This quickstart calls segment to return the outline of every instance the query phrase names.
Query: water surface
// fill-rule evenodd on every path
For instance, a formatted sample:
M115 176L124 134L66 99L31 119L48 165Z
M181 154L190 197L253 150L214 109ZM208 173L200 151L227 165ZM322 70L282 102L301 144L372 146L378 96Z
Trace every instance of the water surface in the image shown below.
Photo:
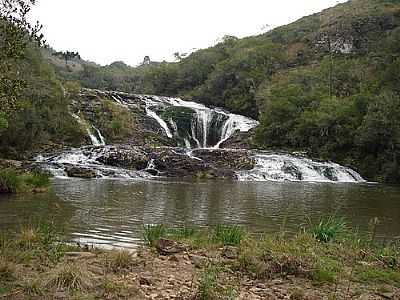
M52 192L45 194L32 195L25 194L0 197L0 229L5 230L37 222L38 220L54 222L59 230L63 230L68 240L91 244L108 248L118 247L135 248L141 240L143 224L165 224L171 226L187 224L210 226L217 224L238 224L246 226L250 231L257 232L265 231L272 232L278 231L285 222L287 231L296 232L303 226L307 225L309 219L315 220L322 216L334 214L345 218L351 227L367 233L369 220L377 216L381 222L378 228L380 238L391 238L400 236L400 187L374 184L343 184L288 182L241 182L219 181L182 182L174 181L83 180L75 179L53 179Z

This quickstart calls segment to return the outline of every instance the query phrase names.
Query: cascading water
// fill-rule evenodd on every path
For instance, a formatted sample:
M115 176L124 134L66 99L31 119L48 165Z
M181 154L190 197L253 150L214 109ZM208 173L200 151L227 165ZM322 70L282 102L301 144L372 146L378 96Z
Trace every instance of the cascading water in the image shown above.
M253 170L238 172L237 176L239 181L294 181L317 182L366 182L358 173L351 169L331 162L318 162L307 158L286 154L255 154L256 164Z
M222 159L222 166L226 163L224 159L230 155L224 156L223 151L233 152L236 150L220 150L221 145L237 132L247 132L257 126L258 122L244 116L229 113L221 109L215 108L210 108L198 103L186 101L176 98L141 95L130 95L126 93L93 91L127 109L137 111L144 108L147 116L155 120L168 138L175 139L182 148L172 148L172 152L181 155L183 160L188 158L199 163L209 164L207 156L213 158L212 151L222 151L218 159ZM255 164L253 170L236 171L236 178L241 181L293 181L316 182L365 182L361 176L353 170L331 162L320 162L303 157L289 154L263 153L259 151L252 151L247 154L254 158ZM105 146L105 140L100 131L77 115L72 114L77 121L85 127L94 146L103 146L105 147L86 147L79 149L73 149L57 155L40 156L36 160L56 176L66 176L71 167L94 171L97 178L152 178L165 173L158 170L156 161L157 151L148 151L145 155L148 159L147 167L134 171L108 166L100 157L112 153L115 149L109 146ZM203 156L195 156L199 153L203 153Z
M70 114L77 120L77 122L85 127L89 137L91 141L93 146L106 146L105 139L101 133L95 126L87 124L87 122L83 120L82 119L82 118L77 115L73 113ZM90 128L94 129L95 133L94 135ZM97 137L96 135L97 133Z
M212 109L198 103L186 101L178 98L174 98L153 96L139 96L141 100L145 102L146 106L146 112L148 116L156 120L169 138L178 137L182 140L181 146L188 148L219 148L221 144L230 138L236 131L246 132L257 126L258 122L252 119L243 116L227 113L219 108ZM175 117L179 119L178 113L180 108L191 111L190 123L185 130L180 130L177 125L177 120L172 119ZM168 109L173 111L166 121L164 116ZM174 116L174 107L176 109Z

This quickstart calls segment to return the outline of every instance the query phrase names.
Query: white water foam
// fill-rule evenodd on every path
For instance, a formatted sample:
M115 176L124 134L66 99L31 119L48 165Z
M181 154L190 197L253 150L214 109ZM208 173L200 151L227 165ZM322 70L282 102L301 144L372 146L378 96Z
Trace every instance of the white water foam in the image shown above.
M251 171L241 171L237 173L238 180L243 181L292 181L315 182L332 182L353 183L366 182L358 173L351 169L332 162L318 162L307 158L286 154L255 154L256 166Z

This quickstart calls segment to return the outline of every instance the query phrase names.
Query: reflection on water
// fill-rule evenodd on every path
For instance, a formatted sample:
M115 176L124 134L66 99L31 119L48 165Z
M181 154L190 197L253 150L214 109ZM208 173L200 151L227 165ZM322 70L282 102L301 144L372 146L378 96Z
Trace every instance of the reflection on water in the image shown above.
M378 229L381 236L392 237L400 235L400 188L380 185L354 184L279 183L269 182L245 182L211 181L194 182L148 181L74 180L56 179L53 183L53 192L48 194L8 196L0 198L0 228L10 228L28 223L38 219L53 220L58 227L64 229L68 238L78 242L100 245L104 247L135 247L141 240L143 224L160 224L173 225L191 224L206 226L222 223L227 224L242 224L252 231L278 231L286 218L286 229L295 232L310 218L315 219L322 215L336 214L344 217L351 226L362 231L368 230L368 223L371 218L378 217L382 222Z

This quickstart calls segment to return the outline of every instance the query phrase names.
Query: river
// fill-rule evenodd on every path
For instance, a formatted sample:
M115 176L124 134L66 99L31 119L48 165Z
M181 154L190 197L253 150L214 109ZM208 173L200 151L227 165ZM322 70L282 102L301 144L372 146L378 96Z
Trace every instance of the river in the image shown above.
M25 194L0 196L0 230L7 230L41 222L53 222L58 230L64 234L66 240L107 248L134 248L141 243L143 224L164 224L170 226L192 225L207 226L218 224L239 224L244 226L251 232L278 232L285 223L285 230L292 234L309 224L310 220L316 221L320 216L334 215L344 218L351 229L365 233L369 231L369 221L375 217L379 217L378 235L381 240L400 236L400 187L376 184L356 183L267 182L210 181L136 180L116 180L102 179L92 180L70 179L53 179L51 192L43 194Z

